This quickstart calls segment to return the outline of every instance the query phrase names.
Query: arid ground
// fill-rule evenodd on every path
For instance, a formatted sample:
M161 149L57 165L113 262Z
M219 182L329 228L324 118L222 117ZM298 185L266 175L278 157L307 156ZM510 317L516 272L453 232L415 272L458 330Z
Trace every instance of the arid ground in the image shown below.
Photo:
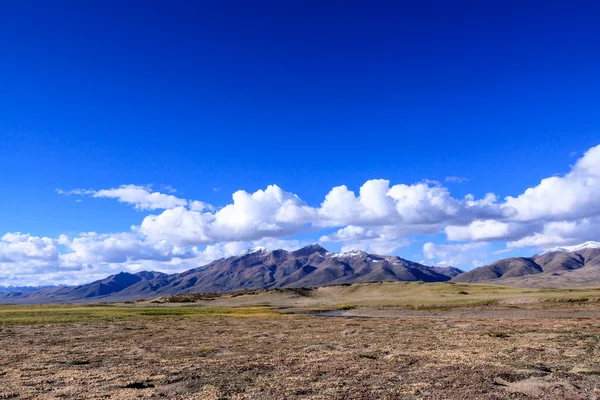
M327 308L323 297L311 308L309 299L319 293L297 292L252 293L190 299L198 303L173 303L163 298L160 303L22 306L0 306L0 399L162 398L179 399L600 399L600 291L515 291L509 296L504 289L470 285L431 285L374 284L365 288L340 288L364 294L344 297L347 302ZM407 292L413 298L420 289L424 304L403 304L403 295L397 295L397 304L365 304L366 293L380 290ZM487 292L492 299L497 290L503 300L483 303L476 293ZM446 305L433 298L449 299ZM338 301L329 288L332 303ZM294 300L306 306L291 306ZM327 317L321 315L341 315L347 317ZM379 303L381 295L372 302Z

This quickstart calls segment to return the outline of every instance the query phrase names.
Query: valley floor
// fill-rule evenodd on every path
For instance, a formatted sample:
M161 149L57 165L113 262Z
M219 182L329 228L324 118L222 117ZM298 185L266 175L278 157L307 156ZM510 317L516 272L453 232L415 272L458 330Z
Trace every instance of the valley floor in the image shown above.
M145 398L194 399L594 399L600 398L600 329L598 304L556 304L538 309L532 305L505 307L474 306L449 309L415 310L358 308L344 311L370 317L332 318L298 314L283 314L267 307L213 308L177 305L26 306L0 307L0 399L71 399L94 398L129 399Z

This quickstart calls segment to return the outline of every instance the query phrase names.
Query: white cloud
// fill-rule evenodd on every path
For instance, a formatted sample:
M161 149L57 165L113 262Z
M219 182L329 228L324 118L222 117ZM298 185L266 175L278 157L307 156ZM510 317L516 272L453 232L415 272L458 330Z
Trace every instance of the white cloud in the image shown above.
M215 207L209 204L199 201L195 200L189 202L189 209L193 211L202 211L206 210L213 211L215 210Z
M178 198L174 196L158 192L152 192L151 186L147 185L143 186L139 185L128 184L115 188L98 190L84 189L74 189L69 191L65 191L61 189L56 190L58 194L67 195L89 196L97 198L109 198L118 200L119 202L133 205L138 210L147 210L168 209L181 206L187 206L188 200ZM165 189L174 193L174 188L169 187Z
M322 242L343 242L360 240L373 239L377 238L381 235L371 229L367 229L359 226L350 225L340 229L336 232L329 235L322 236L319 240Z
M534 221L569 220L600 215L600 145L587 151L577 162L569 173L563 176L554 176L542 180L539 185L528 189L522 194L516 197L508 196L503 205L506 214L511 220L522 221Z
M59 258L58 241L50 238L34 236L16 232L18 233L7 233L0 238L0 284L4 283L9 284L13 283L18 284L23 282L23 277L30 276L38 276L45 273L56 270L60 264Z
M350 225L331 234L322 236L319 241L323 243L338 242L342 243L342 251L359 250L380 254L390 254L397 250L410 244L410 239L401 235L395 227L364 228L359 226L354 226Z
M483 240L497 240L505 238L511 235L512 230L516 229L514 224L511 224L494 220L476 220L465 226L457 226L451 225L446 227L445 231L449 240L456 241L463 241L470 240L474 241Z
M253 193L238 191L233 194L233 203L213 212L202 212L179 207L166 210L162 214L146 216L137 230L153 241L166 240L185 245L201 245L224 241L241 241L258 240L263 238L282 237L301 231L308 224L315 219L316 210L308 206L295 195L284 191L276 185L272 185L263 190L259 190Z
M158 192L151 192L150 186L123 185L118 188L99 190L91 196L101 198L111 198L116 199L120 202L134 205L137 210L145 210L168 209L187 205L187 200L178 198L172 195L169 195Z
M144 260L167 261L177 258L184 259L198 257L198 251L195 247L187 248L176 246L165 241L150 243L131 233L101 234L94 232L81 234L70 240L62 241L71 251L61 256L63 261L74 264L103 263L124 263L130 261Z
M590 218L585 218L572 221L554 221L545 223L542 229L529 235L507 243L508 248L534 247L540 249L562 245L569 245L578 244L583 242L600 238L600 217L592 217Z
M424 182L410 185L402 184L390 186L390 182L386 180L368 180L360 189L359 197L345 186L334 187L327 195L319 210L320 226L338 226L353 225L366 226L399 225L406 226L410 225L437 224L454 221L458 222L471 218L499 215L500 211L495 196L491 194L480 200L475 200L471 194L460 200L452 197L447 188L439 185Z
M143 235L156 242L163 240L167 240L184 245L190 245L207 244L217 242L210 235L207 229L214 220L214 215L193 210L188 210L182 206L177 208L166 210L162 213L158 215L151 215L144 218L139 228L135 228Z
M327 195L319 210L322 226L368 225L417 224L428 222L436 222L450 218L458 212L460 202L451 197L445 188L422 183L411 185L400 184L390 187L390 182L386 180L369 180L360 189L359 196L357 196L345 186L333 188Z
M17 232L18 233L7 233L0 238L0 262L5 263L12 263L21 262L27 260L32 260L53 261L58 259L58 249L54 240L46 237L37 237Z
M449 225L444 229L449 240L483 240L508 241L507 248L533 247L541 248L578 243L589 240L597 240L600 236L600 230L593 221L600 220L600 145L588 150L575 164L567 174L545 178L537 186L527 189L518 196L507 196L504 202L500 204L501 214L492 218L475 220L467 224Z
M480 242L460 244L439 244L428 242L423 245L423 254L429 261L434 263L439 266L452 266L462 268L467 268L480 266L484 264L481 260L488 256L487 252L482 251L488 246L488 243Z
M379 179L366 181L360 188L358 196L345 186L334 187L326 196L320 207L311 207L294 194L274 185L252 193L237 191L232 195L233 202L219 209L200 201L179 199L171 195L153 192L146 186L124 185L116 189L92 191L92 197L110 197L146 210L165 209L162 213L148 216L133 230L153 242L165 240L181 245L203 245L226 241L244 241L283 237L307 230L317 230L327 227L359 227L378 231L380 248L395 249L404 244L408 235L435 233L449 223L462 224L476 217L492 217L501 213L494 195L490 194L477 201L471 194L460 200L452 197L447 189L438 183L424 182L411 185L399 184L390 186L390 181ZM68 193L89 194L89 190L77 189ZM353 240L352 244L366 245Z
M461 253L475 249L481 248L487 246L487 243L481 242L477 243L455 244L448 245L444 244L436 244L432 242L426 242L423 247L423 252L426 258L430 260L436 258L445 258L450 255L454 255L457 253Z

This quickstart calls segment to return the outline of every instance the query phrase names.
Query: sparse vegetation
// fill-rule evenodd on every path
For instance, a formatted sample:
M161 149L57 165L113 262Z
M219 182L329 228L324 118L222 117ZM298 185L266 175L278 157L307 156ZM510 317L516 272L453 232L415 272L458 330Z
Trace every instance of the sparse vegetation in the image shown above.
M436 310L449 310L466 307L551 307L555 304L571 305L579 307L586 307L599 304L600 292L599 288L579 289L530 289L472 284L378 282L352 285L344 285L316 288L308 288L242 291L233 293L179 295L162 298L155 302L137 302L133 304L111 304L101 303L82 305L38 305L28 306L0 305L0 325L91 322L98 321L112 321L135 318L235 316L259 316L278 315L278 307L291 307L308 312L350 311L362 307L389 307L419 311Z
M590 301L591 299L588 297L575 297L577 298L568 297L562 298L564 297L558 297L560 298L555 298L544 300L548 302L561 303L585 303ZM599 299L597 298L593 301L598 301Z
M273 315L279 315L267 307L214 307L192 306L136 306L126 305L122 306L108 305L83 306L63 305L37 306L0 306L0 325L39 324L54 324L103 321L115 321L136 318L193 317L218 317L222 316L239 317L253 317Z
M475 399L484 398L530 398L532 388L537 391L534 397L555 400L567 398L593 399L600 382L600 329L595 319L561 318L514 318L516 308L503 308L508 318L482 318L481 313L488 309L497 310L501 306L473 306L466 299L459 308L421 310L418 318L319 318L308 315L290 315L282 318L274 307L207 307L185 304L139 305L136 312L133 305L82 306L1 307L1 316L32 318L61 317L78 318L83 323L47 324L43 326L30 323L0 325L0 398L207 398L252 398L300 400L310 397L340 399L449 398ZM542 310L561 310L566 303L534 303ZM341 312L369 311L375 308L359 307ZM598 303L585 303L581 307L598 310ZM345 308L348 303L338 302L336 307ZM85 311L90 316L84 320L80 313ZM450 317L456 310L461 317Z
M334 309L340 305L350 305L354 307L401 307L418 310L495 305L502 306L544 303L559 302L565 304L582 305L580 304L600 302L600 288L564 289L536 289L449 282L437 283L391 282L378 282L349 285L342 285L314 288L259 290L244 291L220 294L200 294L166 297L159 299L159 303L185 303L193 301L199 305L214 307L229 307L266 305L313 309ZM563 299L575 299L568 302Z
M600 329L594 322L600 313L599 289L522 289L483 285L435 283L429 284L383 282L309 289L248 291L232 294L206 294L158 299L158 303L16 306L0 306L0 357L2 361L0 398L14 396L36 398L50 391L53 397L74 398L96 397L119 398L133 391L151 398L251 398L256 392L266 399L300 399L315 395L330 398L441 398L449 392L464 399L527 397L526 388L533 384L545 399L582 398L600 383ZM317 318L310 316L325 313L356 318ZM514 318L526 311L531 318ZM310 315L283 315L292 311ZM576 375L577 386L569 384ZM379 316L376 320L360 316ZM113 373L116 365L122 373Z

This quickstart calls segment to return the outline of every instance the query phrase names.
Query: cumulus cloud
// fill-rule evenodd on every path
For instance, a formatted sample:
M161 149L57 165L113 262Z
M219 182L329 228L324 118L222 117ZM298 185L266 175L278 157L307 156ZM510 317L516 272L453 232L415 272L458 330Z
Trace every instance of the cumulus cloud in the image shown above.
M600 215L600 145L587 151L576 163L569 173L563 176L555 176L544 179L537 186L528 189L520 195L515 197L508 196L503 205L505 212L509 219L519 221L534 221L539 220L550 221L569 220Z
M527 189L518 196L507 196L504 202L500 204L501 214L492 219L474 220L468 224L446 226L445 231L449 240L508 240L508 248L531 247L539 248L578 243L582 241L600 238L600 231L593 222L600 218L600 145L588 150L576 163L567 174L542 179L538 185Z
M232 197L233 202L218 210L205 207L202 203L193 201L186 207L181 206L168 209L161 213L147 216L136 229L141 234L153 241L168 240L183 245L201 245L224 241L258 240L265 237L278 238L309 230L318 230L329 227L347 228L347 231L361 229L363 233L373 236L360 239L351 239L352 243L377 239L380 243L387 242L386 249L399 248L390 242L406 243L406 236L419 233L424 234L435 233L451 222L459 224L478 216L487 217L499 215L500 211L494 195L488 195L476 201L471 194L459 200L452 197L447 188L424 182L411 185L400 184L391 186L388 180L369 180L361 186L358 196L345 186L334 187L326 196L319 208L309 206L295 194L285 191L276 185L251 193L244 191L236 191ZM325 239L331 241L343 241L332 236Z
M175 258L185 259L197 257L198 253L197 248L184 248L162 241L151 243L131 233L101 234L94 232L80 234L72 239L63 239L63 244L69 248L70 252L61 256L63 261L74 264L101 263L124 263L130 261L146 260L161 261L169 261Z
M166 239L175 243L186 245L201 245L224 241L247 241L286 236L301 231L316 218L316 210L308 206L296 195L285 191L275 185L270 185L264 190L259 190L253 193L238 191L233 194L233 203L213 212L202 212L195 209L188 209L184 207L178 207L166 210L162 214L146 216L137 230L142 234L153 241Z
M0 284L22 283L24 276L38 276L47 272L55 270L60 265L59 258L58 241L54 239L16 232L17 233L7 233L0 238Z
M334 187L327 195L319 210L319 223L323 226L333 226L356 225L364 226L399 225L407 226L411 225L436 224L475 218L499 215L500 211L497 204L495 195L491 194L480 200L475 200L471 194L462 199L453 198L447 188L437 184L423 182L410 185L400 184L391 186L388 180L379 179L366 181L361 188L358 197L345 186Z
M387 242L386 249L397 248L391 241L406 242L406 235L435 233L449 223L462 224L476 217L494 217L501 212L495 196L491 193L478 201L470 194L461 199L453 198L447 189L436 182L422 182L410 185L403 184L391 185L389 180L377 179L365 182L360 188L358 195L344 186L333 187L319 207L309 206L294 193L288 192L275 185L251 193L241 190L233 194L231 203L219 209L201 201L180 199L173 196L157 192L151 192L149 186L124 185L118 188L94 191L78 189L61 193L113 198L142 210L164 210L159 214L148 215L134 231L152 241L168 240L179 245L203 245L226 241L249 241L264 238L280 238L308 230L317 230L330 227L356 227L377 229L380 243Z
M37 237L17 232L18 233L7 233L0 238L0 262L5 263L11 263L20 262L28 260L53 261L58 258L58 251L55 240L45 237Z

